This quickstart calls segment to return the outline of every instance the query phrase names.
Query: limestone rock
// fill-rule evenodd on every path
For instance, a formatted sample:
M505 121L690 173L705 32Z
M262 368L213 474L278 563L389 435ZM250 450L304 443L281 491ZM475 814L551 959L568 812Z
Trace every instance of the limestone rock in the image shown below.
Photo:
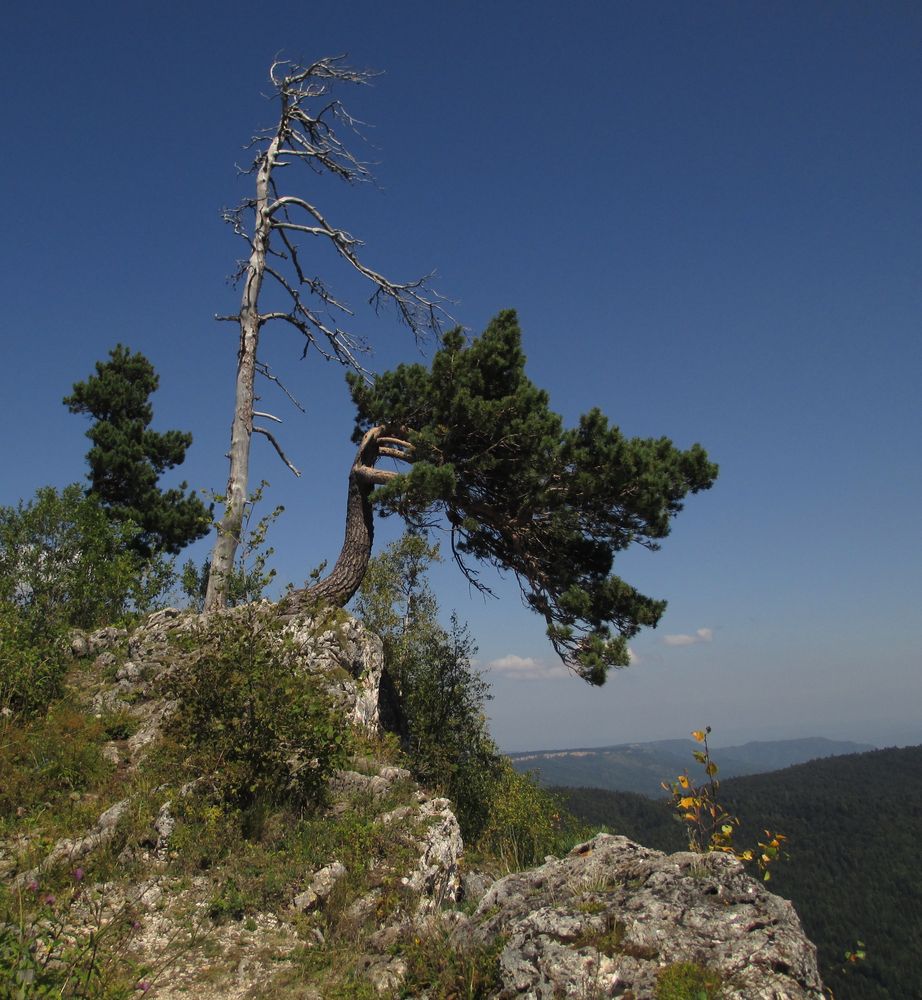
M321 869L314 875L310 884L303 892L294 897L293 904L294 908L300 911L306 911L314 908L329 897L338 883L348 873L345 867L340 861L334 861L333 863Z
M72 864L82 859L113 837L118 823L128 808L130 800L126 798L117 802L102 813L93 827L81 836L73 838L64 838L58 841L39 866L29 871L21 873L13 883L20 887L35 879L40 872L48 869L59 863Z
M670 964L691 962L720 976L723 997L741 1000L822 1000L814 946L806 939L792 904L766 891L762 884L745 874L742 864L728 855L680 853L668 856L642 847L622 837L600 834L562 859L554 859L537 868L500 879L486 892L468 926L457 933L483 942L502 934L509 936L500 958L502 984L496 999L550 1000L558 996L652 997L659 976Z
M379 695L383 665L383 646L379 637L365 629L361 622L351 618L335 623L328 623L309 617L293 618L286 627L285 634L294 641L301 665L312 674L323 675L335 699L342 705L347 722L370 732L377 732L380 718Z
M423 826L424 832L418 843L420 853L417 865L404 884L413 892L419 894L417 917L434 912L448 903L455 903L460 895L460 883L459 864L463 851L463 843L459 824L452 810L450 801L445 798L434 798L419 806L419 819Z

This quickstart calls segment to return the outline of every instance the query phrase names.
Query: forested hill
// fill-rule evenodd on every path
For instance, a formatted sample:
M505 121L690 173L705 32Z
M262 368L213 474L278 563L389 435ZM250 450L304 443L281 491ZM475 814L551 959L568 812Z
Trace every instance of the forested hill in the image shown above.
M735 840L740 847L754 845L766 828L788 835L788 858L776 866L771 889L793 900L808 935L818 945L822 976L838 1000L919 1000L922 994L922 878L919 874L919 853L922 842L922 746L826 758L769 773L725 780L720 787L720 801L743 822ZM570 809L581 818L662 850L671 851L685 847L682 825L671 816L671 805L632 794L585 788L559 788ZM867 958L843 972L843 954L863 941ZM722 766L718 749L713 758Z
M557 786L582 786L634 792L655 796L662 795L661 782L672 779L686 768L695 777L695 765L691 756L695 746L691 740L676 739L579 749L534 751L509 755L514 767L521 771L537 770L541 784ZM715 749L723 776L727 777L767 772L814 759L873 750L871 745L812 737L799 739L749 742L742 745Z

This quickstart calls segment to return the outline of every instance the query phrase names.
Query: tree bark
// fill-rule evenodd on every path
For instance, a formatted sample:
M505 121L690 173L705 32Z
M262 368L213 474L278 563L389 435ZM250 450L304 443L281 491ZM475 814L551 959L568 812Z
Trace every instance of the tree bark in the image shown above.
M254 424L254 416L277 420L272 414L254 413L254 378L259 373L279 382L256 357L261 326L276 321L287 323L304 337L304 355L311 346L323 356L365 374L358 357L368 346L345 326L353 312L310 267L302 266L298 240L315 236L332 249L339 260L373 285L371 304L390 302L417 339L441 329L440 296L427 290L428 277L397 283L365 264L360 254L363 241L333 225L310 200L278 192L274 171L300 161L316 173L328 173L350 183L370 179L369 170L337 136L337 126L353 132L357 124L338 100L327 98L334 84L368 84L371 74L342 65L342 57L330 57L303 68L277 59L268 74L282 106L276 128L253 136L251 144L260 150L247 174L256 173L255 198L246 200L235 210L225 210L225 218L249 245L249 259L237 276L246 278L239 314L216 318L238 323L240 335L225 510L217 531L205 601L205 611L223 608L241 534L247 497L251 440L254 433L265 435L289 470L300 475L271 431ZM264 279L277 286L284 307L261 312L259 306ZM246 233L241 214L254 212L252 236Z
M377 469L375 465L379 457L385 456L412 462L412 447L404 438L391 435L386 427L374 427L364 435L349 475L346 522L343 544L336 562L328 576L312 586L291 592L279 605L279 614L285 618L306 613L321 603L341 608L356 594L364 578L372 551L374 534L373 513L371 496L375 485L383 484L398 474L394 471Z
M257 171L254 237L247 269L239 317L240 331L235 392L235 408L231 431L230 466L225 501L225 511L217 531L217 537L212 557L204 608L210 611L225 607L227 588L241 534L248 479L250 449L253 431L254 389L256 359L261 321L259 313L259 297L265 271L267 250L271 229L271 216L269 210L270 183L281 140L280 130L273 138Z

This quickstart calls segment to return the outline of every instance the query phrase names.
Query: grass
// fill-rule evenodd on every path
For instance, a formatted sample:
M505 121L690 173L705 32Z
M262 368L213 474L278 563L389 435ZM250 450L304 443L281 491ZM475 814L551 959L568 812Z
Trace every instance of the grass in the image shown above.
M242 957L259 964L285 997L299 997L306 977L329 1000L377 996L362 959L368 941L387 924L406 927L392 934L381 961L398 960L406 970L402 996L427 995L431 1000L488 997L495 986L501 942L461 948L438 922L411 923L417 902L405 882L417 864L424 823L413 819L418 807L416 783L396 780L383 795L358 794L332 811L322 792L313 798L289 796L278 782L263 781L260 793L247 797L221 780L222 759L190 745L185 732L170 726L139 757L129 744L159 691L153 676L100 711L97 707L129 652L125 637L96 667L86 661L67 661L61 697L31 718L0 716L0 997L96 997L111 1000L157 993L164 982L175 980L193 993L209 966L216 985L233 973ZM82 837L111 805L124 799L129 803L107 841L78 861L38 867L61 839ZM408 767L396 737L375 738L352 732L343 738L342 753L355 756L357 770L372 773L384 763ZM347 870L323 904L310 912L294 913L291 901L310 884L312 874L337 859ZM536 800L516 778L509 784L521 806L517 829L524 838ZM176 825L166 847L159 847L154 823L166 802ZM250 674L214 666L211 673L223 683L248 684ZM217 682L198 699L206 710L224 711ZM256 740L250 763L276 765L285 757L270 746L264 759ZM496 870L508 864L505 847L499 855L481 851L474 859ZM174 674L186 651L156 657ZM274 677L271 662L252 658L259 678ZM408 817L388 824L380 817L403 805ZM153 885L149 899L133 904L136 885ZM244 645L238 632L232 645L236 652ZM15 877L35 871L16 887Z

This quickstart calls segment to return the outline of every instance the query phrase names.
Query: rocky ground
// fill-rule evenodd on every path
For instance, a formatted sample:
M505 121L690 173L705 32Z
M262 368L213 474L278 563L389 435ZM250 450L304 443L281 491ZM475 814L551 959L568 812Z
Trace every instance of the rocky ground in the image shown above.
M451 803L415 785L406 770L371 753L357 754L334 774L326 822L345 831L339 848L334 841L318 863L293 875L288 867L272 909L236 908L232 898L219 914L214 900L230 898L221 870L179 871L174 862L182 841L176 790L161 800L148 788L144 801L157 807L139 828L136 786L125 780L126 794L102 808L96 820L39 850L21 839L0 844L0 875L13 891L26 892L56 869L80 870L98 852L119 846L110 879L82 888L66 931L75 940L130 910L133 930L123 945L144 976L136 983L137 996L219 998L453 997L594 998L704 997L820 999L823 995L813 946L805 937L792 906L746 875L740 862L724 855L662 854L603 833L539 867L502 877L469 867ZM166 610L130 635L115 628L75 638L73 653L91 665L86 674L109 679L85 690L95 710L128 712L136 721L131 736L106 745L106 755L126 776L134 773L156 742L171 705L158 698L157 678L175 663L175 638L193 626L195 617ZM352 619L342 618L323 630L307 619L287 626L303 669L326 677L346 719L373 742L379 726L377 695L382 670L380 643ZM375 853L371 861L355 849L360 835Z

